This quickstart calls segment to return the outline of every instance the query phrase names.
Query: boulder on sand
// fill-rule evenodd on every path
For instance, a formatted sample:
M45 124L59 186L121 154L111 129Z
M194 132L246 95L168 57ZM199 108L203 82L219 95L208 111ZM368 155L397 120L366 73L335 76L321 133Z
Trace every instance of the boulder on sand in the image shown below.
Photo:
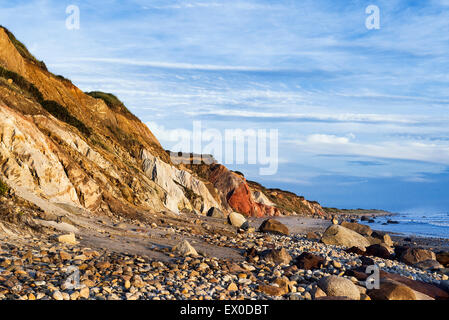
M416 294L412 289L405 285L395 281L382 281L380 284L380 288L378 289L369 290L367 293L369 297L373 300L417 300Z
M193 256L197 256L198 254L194 247L193 248L187 240L183 240L183 241L174 246L172 250L184 256L188 256L192 255Z
M318 269L322 268L325 262L325 260L323 257L315 255L311 253L305 252L304 251L301 255L296 258L295 263L296 266L301 269L307 270L311 270Z
M436 254L436 260L444 266L449 266L449 252L440 252Z
M364 236L371 236L372 232L373 233L372 229L368 226L357 223L351 222L347 222L345 221L341 223L341 226L356 232Z
M375 244L366 248L366 250L365 254L368 256L372 256L381 258L386 259L390 259L391 257L391 253L388 247L384 244Z
M406 264L410 265L414 265L420 262L422 262L428 260L436 260L436 255L432 251L423 249L413 248L406 248L402 253L399 258L400 261Z
M360 292L356 285L350 280L342 277L334 276L322 277L318 283L318 286L325 292L327 296L340 297L347 297L353 300L360 300Z
M225 216L222 211L217 208L213 207L212 207L208 210L207 215L209 217L218 218L222 219L226 217Z
M321 239L321 242L328 245L335 245L349 247L354 247L365 248L371 245L370 244L369 241L364 237L358 233L339 225L331 225L324 233Z
M74 233L68 233L70 234L66 234L58 236L56 239L58 242L63 243L74 245L77 245L78 243L78 241L77 241Z
M354 246L349 248L348 248L344 250L344 251L348 253L352 253L358 255L364 255L366 251L361 249L361 248Z
M389 234L382 232L377 231L373 231L371 235L367 237L367 238L371 244L381 244L383 243L390 247L394 247L394 243L391 238Z
M292 258L288 252L285 248L282 248L279 250L272 249L262 253L264 260L273 262L274 263L278 265L281 264L289 264L292 259Z
M415 267L424 270L431 270L429 271L439 270L445 268L436 260L427 260L420 262L413 265Z
M262 232L278 234L283 235L288 235L289 231L287 227L283 224L277 220L273 219L268 219L263 222L259 228L259 231Z
M417 296L417 299L422 299L422 295L438 300L449 300L449 294L442 288L432 284L416 280L410 279L406 277L394 273L390 273L380 270L381 290L382 288L382 283L391 282L395 282L406 286L413 290ZM351 270L346 274L356 277L359 281L364 281L368 275L362 269ZM370 292L367 293L370 295Z
M247 222L246 218L241 214L234 212L233 212L229 215L228 219L230 224L235 227L240 228Z
M435 285L416 280L413 280L403 276L396 274L392 273L388 273L382 270L381 269L380 274L381 279L393 280L403 284L409 287L413 290L419 292L437 300L449 300L449 294Z

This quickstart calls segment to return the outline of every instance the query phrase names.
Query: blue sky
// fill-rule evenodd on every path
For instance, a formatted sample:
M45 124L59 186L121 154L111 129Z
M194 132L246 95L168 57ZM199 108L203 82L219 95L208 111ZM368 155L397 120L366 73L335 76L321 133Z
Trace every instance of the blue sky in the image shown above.
M104 1L0 1L0 21L25 43L33 54L46 62L51 71L69 78L84 91L99 90L116 93L134 113L147 123L167 149L174 144L168 137L173 130L191 130L193 120L202 120L203 127L222 130L236 128L279 129L279 173L274 176L259 176L257 166L231 166L253 180L259 181L270 187L281 187L318 201L326 206L380 208L398 211L413 210L447 210L449 206L449 89L449 0L407 1L335 1L327 0L293 1L199 1ZM66 30L66 7L72 4L79 6L81 15L80 30ZM380 8L380 30L367 30L365 8L372 4Z

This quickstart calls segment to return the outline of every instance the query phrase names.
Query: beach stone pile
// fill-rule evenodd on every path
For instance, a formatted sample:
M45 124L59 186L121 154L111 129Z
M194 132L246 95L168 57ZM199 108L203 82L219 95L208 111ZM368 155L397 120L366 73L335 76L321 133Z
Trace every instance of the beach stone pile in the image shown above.
M242 232L237 226L232 238L212 233L194 235L196 239L218 246L238 249L241 253L241 260L221 259L203 253L185 239L193 237L186 229L173 228L181 240L172 248L156 249L170 258L169 262L150 260L145 257L83 246L72 234L64 237L32 238L22 242L3 239L0 248L0 299L17 300L134 300L143 299L158 300L279 299L302 300L324 299L376 300L403 299L420 300L449 299L447 269L431 270L417 268L415 259L426 261L430 258L439 258L440 264L447 263L447 255L441 251L438 255L410 249L402 250L398 260L394 251L386 258L366 254L371 244L363 242L365 249L358 243L352 242L355 237L350 233L351 242L344 242L352 247L323 243L322 239L308 239L307 235L289 234L288 228L277 222L264 223L260 231ZM366 268L373 263L380 268L380 289L367 288L366 281L369 275ZM337 237L354 230L338 226ZM266 225L273 227L274 232L267 232Z

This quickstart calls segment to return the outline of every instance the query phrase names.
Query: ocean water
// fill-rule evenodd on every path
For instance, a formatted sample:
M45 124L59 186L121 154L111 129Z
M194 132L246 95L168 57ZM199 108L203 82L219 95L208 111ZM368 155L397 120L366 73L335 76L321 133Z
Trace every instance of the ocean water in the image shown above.
M398 213L392 216L386 217L379 217L374 220L377 222L368 224L372 229L400 233L406 235L426 237L433 237L449 239L449 212L426 212L420 211L418 212L408 212ZM400 224L392 224L382 225L388 220L398 221Z

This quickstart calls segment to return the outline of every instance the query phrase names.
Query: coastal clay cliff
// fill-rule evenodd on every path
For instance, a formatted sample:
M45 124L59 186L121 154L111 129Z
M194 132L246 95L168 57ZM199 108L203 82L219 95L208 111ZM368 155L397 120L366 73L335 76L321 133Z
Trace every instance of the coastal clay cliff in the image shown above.
M221 200L225 207L229 209L243 214L247 216L257 217L295 215L296 214L325 216L326 214L322 207L316 202L311 202L290 192L283 191L278 189L268 189L254 182L247 181L241 173L231 171L224 166L219 164L205 165L207 164L191 164L188 167L206 180L210 181L219 192Z
M95 213L135 216L167 211L177 214L192 213L205 215L212 207L220 209L227 215L233 211L255 217L289 215L294 214L325 215L320 205L290 193L266 189L258 184L249 182L241 175L231 171L219 164L205 165L175 165L152 132L113 95L100 92L84 93L69 80L48 71L44 63L36 60L28 51L7 29L0 27L0 177L17 195L44 210L55 208L55 212L80 209Z

